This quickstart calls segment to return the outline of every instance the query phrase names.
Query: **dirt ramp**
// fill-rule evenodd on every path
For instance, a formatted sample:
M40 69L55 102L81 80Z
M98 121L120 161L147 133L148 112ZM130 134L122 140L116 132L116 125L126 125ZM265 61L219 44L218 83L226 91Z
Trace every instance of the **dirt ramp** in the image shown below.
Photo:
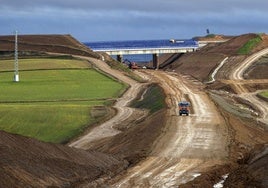
M65 146L41 142L33 139L11 134L1 131L0 132L0 183L1 187L47 187L51 186L60 187L69 187L78 185L87 182L92 182L100 177L104 177L108 175L112 175L121 171L128 165L128 163L113 156L99 152L91 151L86 151Z
M207 81L209 77L209 76L212 72L225 57L224 55L220 54L212 53L208 54L200 52L195 52L187 54L186 54L170 65L167 70L170 69L174 70L179 73L184 74L188 74L201 81Z

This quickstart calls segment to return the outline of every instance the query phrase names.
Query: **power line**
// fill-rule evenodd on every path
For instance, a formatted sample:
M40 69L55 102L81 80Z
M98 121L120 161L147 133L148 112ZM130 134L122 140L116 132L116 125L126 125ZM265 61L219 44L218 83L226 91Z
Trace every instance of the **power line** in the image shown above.
M19 82L19 74L18 59L18 35L17 37L18 33L19 32L15 31L15 59L14 66L15 70L14 75L14 80L15 82Z

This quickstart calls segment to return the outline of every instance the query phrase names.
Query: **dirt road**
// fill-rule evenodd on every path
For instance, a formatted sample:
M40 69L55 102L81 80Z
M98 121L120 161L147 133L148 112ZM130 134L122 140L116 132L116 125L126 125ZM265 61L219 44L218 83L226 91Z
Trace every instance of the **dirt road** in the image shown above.
M250 56L246 59L235 69L234 70L231 75L230 78L230 79L235 80L243 80L243 74L249 67L249 66L262 56L266 54L268 54L268 48L264 49Z
M110 182L113 187L176 187L181 184L185 183L204 173L210 167L217 164L224 164L228 158L228 152L229 139L227 127L224 120L221 116L216 107L211 101L205 92L201 83L171 72L144 70L142 71L135 71L141 76L145 78L149 82L158 82L163 89L167 97L166 102L168 106L167 125L160 137L154 142L152 150L149 156L134 166L128 169L126 173L117 176ZM105 137L113 136L119 133L113 126L119 123L123 124L127 122L135 110L126 106L132 100L133 100L142 87L142 84L138 83L123 75L119 71L113 70L106 64L101 61L97 61L93 59L88 60L95 62L96 66L105 72L129 84L130 88L117 102L115 106L119 113L110 120L95 128L89 133L78 140L70 144L70 146L79 148L88 149L92 142ZM267 53L265 50L252 57L250 57L237 68L230 77L232 79L227 81L233 83L241 96L251 100L257 100L252 103L260 103L253 95L247 93L247 89L243 87L244 83L242 74L250 64L260 56ZM182 100L187 100L191 102L191 112L190 116L178 116L177 103ZM260 110L263 112L262 120L267 118L267 106Z
M181 184L191 180L200 175L204 169L213 165L222 163L227 155L227 147L228 143L227 132L224 122L213 103L209 99L205 92L203 92L200 84L187 79L175 74L158 71L146 71L145 74L155 81L159 82L168 97L167 102L169 107L168 124L167 128L159 139L155 142L153 150L150 156L132 168L129 169L126 174L118 178L117 182L112 186L117 187L176 187ZM193 111L189 116L178 116L177 105L178 101L190 99Z
M223 163L228 154L227 147L228 143L227 130L224 121L213 104L208 97L206 93L202 91L202 85L199 83L173 73L169 73L161 71L151 71L147 70L143 72L138 73L150 82L158 82L165 92L167 97L166 101L169 108L167 126L160 138L155 143L151 155L143 161L128 170L124 176L118 176L114 181L113 187L152 187L156 186L165 187L170 187L177 186L193 179L199 175L206 168L214 165ZM123 75L118 71L110 69L109 66L101 61L97 61L93 59L88 60L94 62L98 68L129 84L130 88L118 101L115 106L118 110L118 114L108 121L92 130L86 135L74 142L69 146L85 149L89 147L90 143L99 139L112 136L119 133L112 127L120 122L122 124L130 117L134 109L125 106L136 96L143 84L138 83ZM180 100L190 100L192 110L190 116L178 116L177 105Z
M124 94L121 98L117 99L117 101L113 107L117 110L117 114L114 117L100 125L96 127L87 134L83 136L77 140L69 144L69 146L84 149L88 149L91 142L94 141L99 140L103 138L111 137L121 132L114 128L117 124L122 124L130 118L133 113L138 111L140 119L148 114L144 111L128 107L127 108L128 103L135 99L144 84L135 81L124 75L119 71L110 68L107 64L102 61L91 58L88 58L79 56L79 58L85 58L96 65L98 68L119 80L129 84L129 89Z
M235 86L235 89L237 93L238 93L240 97L251 102L254 106L258 108L260 112L259 116L257 120L262 122L267 125L268 125L268 103L264 102L257 97L256 96L256 92L250 93L249 93L244 85L247 83L252 83L252 80L244 80L243 75L244 72L258 59L262 56L266 54L268 54L268 48L266 48L250 56L242 62L241 61L240 65L230 74L231 84ZM268 80L260 80L258 81L264 83ZM258 80L254 80L255 84Z

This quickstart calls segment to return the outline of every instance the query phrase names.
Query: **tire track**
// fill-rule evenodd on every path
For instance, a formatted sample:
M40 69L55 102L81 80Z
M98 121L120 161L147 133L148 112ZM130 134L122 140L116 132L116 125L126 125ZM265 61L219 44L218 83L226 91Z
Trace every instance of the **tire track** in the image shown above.
M192 84L187 83L183 78L178 76L159 71L146 71L145 74L149 75L149 77L159 83L169 98L167 101L169 104L169 115L167 123L168 127L164 134L156 143L150 156L133 167L128 170L126 174L121 177L118 177L118 181L111 186L123 188L128 187L176 187L181 184L191 180L200 174L200 169L206 166L211 166L217 163L221 163L222 159L227 156L226 146L227 140L223 135L225 130L223 121L219 115L214 105L209 100L206 94L195 89L187 86ZM177 107L178 101L182 100L185 94L187 94L191 100L195 113L188 116L178 116Z

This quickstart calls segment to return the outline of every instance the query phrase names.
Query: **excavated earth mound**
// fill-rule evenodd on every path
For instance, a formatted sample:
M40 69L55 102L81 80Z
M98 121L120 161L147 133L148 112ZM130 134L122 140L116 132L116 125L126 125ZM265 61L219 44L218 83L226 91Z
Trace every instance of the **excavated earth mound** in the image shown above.
M264 187L262 188L268 187L268 175L267 177L268 171L267 165L268 157L268 145L259 145L261 146L256 146L247 157L243 164L242 164L235 170L228 174L228 177L224 183L225 188L226 187L234 188L255 187Z
M229 57L229 61L226 64L227 69L232 70L233 66L238 62L246 58L247 56L238 54L238 50L251 39L252 39L258 36L257 34L247 34L239 36L230 38L228 41L219 43L213 43L209 44L197 51L192 53L188 53L184 54L172 63L172 64L165 67L164 70L171 70L183 74L188 74L201 81L208 81L209 77L212 72L221 62L225 57ZM250 52L255 52L268 46L268 39L267 35L261 35L262 40L260 44ZM160 60L160 65L166 61L172 54L168 54L163 56Z
M233 164L225 165L213 168L212 170L207 172L206 174L196 178L195 180L186 184L180 186L180 188L192 188L215 187L238 188L264 188L268 187L268 175L267 177L268 171L267 165L268 157L268 145L259 145L254 148L241 162L240 160L240 165Z
M1 187L47 187L51 186L58 187L71 187L81 183L79 182L92 182L100 177L111 176L123 170L128 166L128 161L122 160L110 155L95 151L86 151L61 145L40 142L34 139L24 137L7 133L3 131L0 131L0 183Z

